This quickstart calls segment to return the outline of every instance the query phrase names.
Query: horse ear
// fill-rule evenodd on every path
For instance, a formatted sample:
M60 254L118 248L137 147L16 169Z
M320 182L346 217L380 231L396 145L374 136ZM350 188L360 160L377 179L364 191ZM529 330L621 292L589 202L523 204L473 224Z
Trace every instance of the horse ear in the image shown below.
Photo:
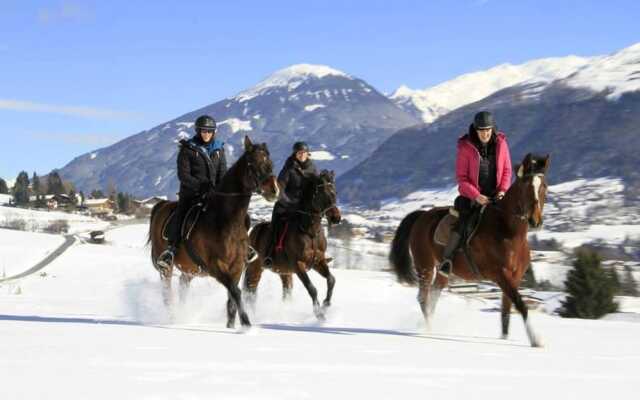
M245 151L249 151L252 149L253 145L253 144L248 136L245 136L244 143L244 145Z
M330 174L332 179L335 179L335 173L332 169L330 172Z
M518 164L516 168L517 172L517 176L520 180L524 175L524 168L522 164Z

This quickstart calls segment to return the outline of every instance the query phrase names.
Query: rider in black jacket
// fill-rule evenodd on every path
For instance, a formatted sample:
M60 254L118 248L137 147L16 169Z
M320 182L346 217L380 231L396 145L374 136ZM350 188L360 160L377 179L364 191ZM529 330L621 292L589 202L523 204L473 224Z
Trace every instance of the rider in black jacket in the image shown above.
M172 264L181 238L180 232L183 221L189 208L210 190L219 184L227 169L223 142L215 139L216 123L212 117L204 115L197 118L195 122L196 135L190 139L181 141L177 161L178 176L180 183L179 197L175 216L172 220L168 230L168 248L158 257L157 264L168 269Z
M302 198L303 180L305 176L318 173L313 162L309 157L310 153L308 145L304 142L296 142L293 146L293 153L286 161L278 177L278 183L281 189L281 197L275 204L272 215L272 239L266 254L264 262L265 267L271 267L275 248L278 240L281 234L281 229L288 216L299 209Z

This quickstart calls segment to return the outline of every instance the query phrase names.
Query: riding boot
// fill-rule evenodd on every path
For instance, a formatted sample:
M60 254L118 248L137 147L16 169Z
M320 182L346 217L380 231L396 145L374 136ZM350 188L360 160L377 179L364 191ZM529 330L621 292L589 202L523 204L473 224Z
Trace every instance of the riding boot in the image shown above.
M180 236L180 231L182 223L182 213L179 205L176 210L176 214L170 219L167 231L167 243L168 241L167 249L161 253L156 262L157 265L164 269L168 269L172 267L179 243Z
M161 253L156 262L158 266L162 267L164 269L170 269L173 265L174 258L177 250L177 248L174 244L170 242L165 250Z
M443 260L438 267L438 273L448 278L452 268L452 262L454 253L457 249L460 243L461 238L461 234L454 229L450 234L448 242L444 250L443 255Z
M272 220L272 232L271 239L265 252L264 267L270 269L273 265L273 259L275 256L275 251L279 237L279 232L278 225L279 227L279 222L275 220Z

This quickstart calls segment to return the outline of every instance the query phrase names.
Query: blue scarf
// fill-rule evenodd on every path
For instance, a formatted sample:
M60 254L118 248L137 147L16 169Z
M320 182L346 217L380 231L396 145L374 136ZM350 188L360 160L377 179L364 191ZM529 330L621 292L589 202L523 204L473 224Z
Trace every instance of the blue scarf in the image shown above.
M222 141L215 139L206 144L201 138L200 135L196 135L189 141L196 146L200 147L205 150L208 155L211 155L214 151L223 149L224 143Z

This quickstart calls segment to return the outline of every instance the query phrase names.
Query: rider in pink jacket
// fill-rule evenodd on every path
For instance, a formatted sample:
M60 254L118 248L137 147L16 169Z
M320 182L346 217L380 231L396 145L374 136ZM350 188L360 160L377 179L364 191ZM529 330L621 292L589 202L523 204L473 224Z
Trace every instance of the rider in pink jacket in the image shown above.
M485 110L476 114L467 134L459 138L457 147L456 170L456 178L460 195L456 198L454 207L458 211L459 219L455 229L451 233L449 241L444 250L443 260L438 269L440 273L446 276L450 273L452 262L452 257L460 242L465 220L473 207L483 206L489 203L492 199L499 200L504 196L511 183L512 169L509 149L505 135L497 130L492 114Z

